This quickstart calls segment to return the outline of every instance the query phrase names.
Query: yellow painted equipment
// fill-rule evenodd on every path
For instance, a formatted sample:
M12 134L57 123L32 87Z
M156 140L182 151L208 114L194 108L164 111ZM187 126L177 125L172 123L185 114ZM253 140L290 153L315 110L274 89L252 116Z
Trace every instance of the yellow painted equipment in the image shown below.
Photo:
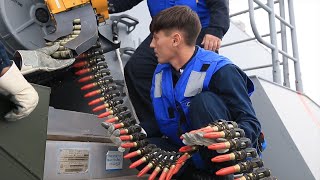
M108 3L108 1L104 0L91 0L92 7L96 10L96 12L101 18L100 17L100 21L102 17L102 19L109 19Z
M96 14L99 16L101 20L107 19L109 18L108 5L108 1L104 0L45 0L45 2L51 14L56 14L67 11L71 10L73 8L90 3L95 10Z

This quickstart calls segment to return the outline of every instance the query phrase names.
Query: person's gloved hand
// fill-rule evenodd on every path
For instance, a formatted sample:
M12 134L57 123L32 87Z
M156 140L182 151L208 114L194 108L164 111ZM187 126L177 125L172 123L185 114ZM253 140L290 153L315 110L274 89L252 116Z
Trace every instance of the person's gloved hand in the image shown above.
M46 47L40 49L34 50L19 50L15 52L14 56L14 60L18 66L21 70L21 73L25 75L36 71L54 71L60 69L62 69L71 65L75 60L74 58L68 59L55 59L50 56L51 55L56 52L59 48L59 44L57 43L52 46Z
M182 164L188 159L192 156L192 154L198 150L200 146L206 146L208 149L217 151L219 153L224 153L228 152L228 154L219 155L212 158L211 161L214 163L220 163L224 162L233 161L237 163L236 165L223 168L217 171L216 175L220 176L224 176L229 174L240 173L244 173L244 177L253 175L259 177L257 180L263 177L270 177L271 174L269 169L263 167L263 162L258 156L258 154L254 148L251 148L251 142L249 138L245 138L244 130L240 129L236 123L232 121L226 121L223 120L210 124L206 127L183 134L181 137L183 139L183 143L187 145L183 147L178 151L185 153L177 162L177 164Z
M203 128L186 133L181 136L182 139L184 144L188 146L207 146L207 147L213 144L224 142L226 142L228 138L229 139L240 137L244 137L244 132L243 130L238 128L237 124L231 121L217 121L215 123ZM216 151L219 153L223 153L228 151L228 149L220 149Z
M118 125L116 124L109 127L108 131L111 135L110 137L111 139L115 144L120 146L124 148L133 148L131 147L135 145L131 143L137 142L146 138L147 136L146 132L145 131L140 125L136 124L125 126L119 129L115 129L114 127Z
M16 106L17 107L5 115L5 119L9 121L15 121L19 119L23 118L27 116L34 110L38 103L39 98L37 93L33 87L28 83L19 70L15 64L13 62L10 68L4 75L0 77L0 94L2 94L6 96L11 96L10 99Z
M129 148L138 147L146 145L148 143L147 142L143 140L147 137L147 135L145 131L140 125L136 124L136 120L133 118L128 118L127 115L128 115L131 116L131 113L127 114L125 112L121 113L116 116L118 118L111 118L107 120L101 124L106 130L107 128L107 136L109 136L111 141L117 145L118 147L119 145L119 151L124 151L124 149Z

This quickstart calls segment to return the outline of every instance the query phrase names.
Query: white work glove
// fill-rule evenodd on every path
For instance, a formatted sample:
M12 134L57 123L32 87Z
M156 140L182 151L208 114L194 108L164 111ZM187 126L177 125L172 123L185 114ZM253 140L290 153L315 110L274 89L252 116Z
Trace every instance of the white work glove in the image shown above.
M36 107L38 103L39 98L37 93L33 87L28 83L19 70L15 64L13 62L10 68L4 75L0 77L0 94L2 94L6 96L11 96L10 99L16 106L17 107L5 115L5 119L9 121L15 121L19 119L21 119L29 115Z
M58 43L54 45L49 47L45 47L40 49L34 50L20 50L16 51L14 55L14 59L18 66L21 70L21 73L25 75L36 71L52 71L60 69L62 69L71 65L75 60L74 58L61 60L59 59L55 59L50 56L51 55L57 51L59 47Z

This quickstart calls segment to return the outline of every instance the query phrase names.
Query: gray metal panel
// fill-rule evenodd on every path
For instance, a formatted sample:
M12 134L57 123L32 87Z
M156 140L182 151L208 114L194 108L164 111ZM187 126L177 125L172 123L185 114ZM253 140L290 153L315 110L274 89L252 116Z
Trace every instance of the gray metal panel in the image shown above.
M3 120L4 115L10 108L9 102L1 98L0 101L0 173L0 179L9 180L27 180L42 179L43 175L45 151L47 132L47 124L50 88L35 85L34 87L38 92L40 100L35 110L27 117L15 122L7 122Z
M71 111L65 110L55 109L51 107L49 109L48 134L63 135L80 135L101 136L105 136L105 130L101 125L102 119L98 119L97 116L90 114Z
M99 143L79 142L50 141L47 141L46 157L45 164L45 171L44 180L63 180L94 179L113 179L112 177L126 176L130 175L137 174L138 171L134 169L129 169L128 167L131 162L127 160L123 161L123 170L118 170L106 171L106 154L110 151L117 151L117 148L112 144ZM89 169L86 173L66 174L59 174L58 168L59 160L59 149L84 149L89 150Z
M319 172L320 162L320 158L315 157L319 148L320 148L319 143L313 143L319 141L320 130L309 117L299 99L298 94L295 92L262 79L256 77L252 77L256 89L252 97L252 100L257 116L261 123L268 145L266 150L263 154L263 159L267 167L271 168L273 175L281 179L320 179ZM317 110L319 113L319 106Z
M52 135L73 136L86 136L93 137L91 136L100 137L106 137L106 130L100 124L107 118L99 119L96 115L68 110L56 109L50 106L49 110L48 129L48 135ZM131 108L128 103L128 98L124 96L124 103L126 106ZM93 107L89 107L90 109ZM84 105L87 106L89 105Z

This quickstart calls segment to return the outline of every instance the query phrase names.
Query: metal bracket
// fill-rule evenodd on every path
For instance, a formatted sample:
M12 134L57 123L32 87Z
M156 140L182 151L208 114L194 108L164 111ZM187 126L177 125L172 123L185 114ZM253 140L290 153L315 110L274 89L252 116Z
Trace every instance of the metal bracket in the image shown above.
M61 13L54 15L56 23L57 30L53 33L48 35L44 38L49 41L54 41L61 37L66 36L72 33L73 29L73 19L80 19L82 28L80 33L78 37L70 41L64 46L70 49L75 51L78 55L86 51L92 47L96 42L98 38L98 28L97 23L96 16L91 5L84 5L86 6L69 11Z
M133 17L126 14L123 14L119 16L111 16L110 19L111 20L116 23L116 24L120 22L121 23L125 24L127 27L127 33L131 33L136 27L137 24L139 24L139 20Z
M116 43L112 41L107 38L101 33L99 32L101 31L98 31L99 37L99 41L101 44L101 49L105 52L109 52L114 50L120 48L120 42L118 43Z

